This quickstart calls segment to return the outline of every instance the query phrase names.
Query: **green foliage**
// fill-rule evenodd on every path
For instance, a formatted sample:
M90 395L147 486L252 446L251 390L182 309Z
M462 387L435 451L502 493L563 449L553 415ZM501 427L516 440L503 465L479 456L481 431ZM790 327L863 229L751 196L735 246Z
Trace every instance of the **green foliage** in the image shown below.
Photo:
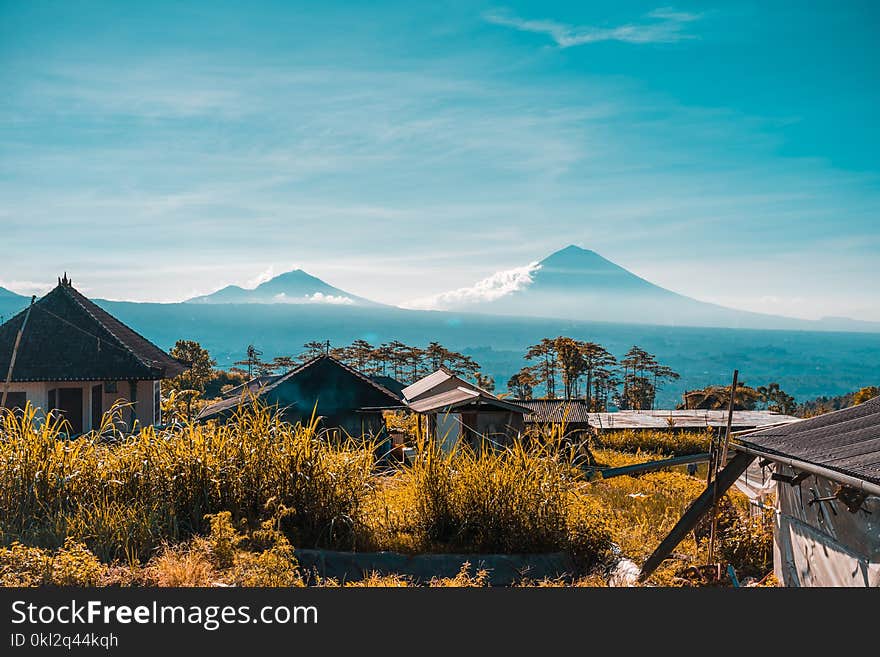
M761 578L773 569L773 550L772 511L765 510L762 515L754 518L739 517L721 531L719 544L721 559L726 563L734 564L737 574L740 578L747 577Z
M189 340L178 340L169 352L172 357L188 365L188 369L177 377L168 381L168 388L172 390L196 390L204 394L206 385L214 376L213 368L217 363L210 355L198 342Z

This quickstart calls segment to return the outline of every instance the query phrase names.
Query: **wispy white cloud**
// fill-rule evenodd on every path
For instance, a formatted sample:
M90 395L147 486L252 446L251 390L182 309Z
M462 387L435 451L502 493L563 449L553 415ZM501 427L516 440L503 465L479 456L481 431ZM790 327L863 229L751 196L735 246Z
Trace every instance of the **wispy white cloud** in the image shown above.
M297 304L301 304L305 303L312 304L349 305L354 303L352 298L342 295L328 295L320 292L316 292L311 295L307 295L300 297L290 297L282 292L272 297L274 303Z
M53 285L48 283L26 280L12 280L0 279L0 287L25 296L35 294L40 296L52 289Z
M564 48L605 41L617 41L636 44L661 43L669 43L697 38L686 31L687 25L699 19L701 14L679 11L666 7L651 11L638 22L609 27L582 25L572 25L547 19L530 20L521 18L506 10L501 9L484 13L483 17L487 22L521 31L548 35L560 48Z
M275 268L271 265L254 277L250 279L245 283L244 287L248 289L252 289L272 279L275 275Z
M525 266L497 272L471 286L456 289L413 301L402 306L415 309L439 310L457 308L497 299L516 291L524 289L532 283L532 275L541 267L536 261Z

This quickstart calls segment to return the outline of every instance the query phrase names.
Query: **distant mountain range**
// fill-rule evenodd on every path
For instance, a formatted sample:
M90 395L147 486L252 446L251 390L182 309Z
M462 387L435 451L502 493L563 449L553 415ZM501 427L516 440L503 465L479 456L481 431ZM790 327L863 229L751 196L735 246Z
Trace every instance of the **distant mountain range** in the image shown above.
M343 305L374 306L379 304L332 286L300 269L280 274L250 290L236 285L229 285L210 294L189 299L184 303L221 304L275 304L279 303L292 304L310 304L314 303Z
M97 300L98 304L167 351L179 339L198 340L224 368L243 358L248 344L258 346L265 359L302 353L305 342L330 340L333 346L347 345L357 338L376 344L398 340L423 347L432 340L472 356L503 392L507 380L525 364L524 351L543 338L561 335L601 343L619 357L634 343L657 355L660 360L681 374L681 379L662 388L659 404L674 407L684 390L727 382L734 367L750 386L775 381L800 401L823 395L840 395L880 381L880 324L842 320L807 321L747 313L700 302L653 285L589 251L570 246L523 270L525 274L490 298L445 311L404 309L370 302L302 272L288 272L251 290L235 286L182 303L143 303ZM0 320L7 320L27 306L30 298L0 288ZM796 330L746 330L681 326L689 321L737 327L788 329ZM450 304L463 295L447 294L442 301ZM616 317L627 317L627 323L615 323Z
M809 320L743 311L697 300L661 287L634 274L593 251L570 245L535 263L507 272L502 272L471 287L455 290L432 297L427 309L532 318L544 318L574 321L666 326L831 331L880 332L880 323L837 317ZM188 299L184 304L236 305L240 304L337 306L379 309L390 307L337 288L300 269L279 275L251 289L231 284L209 294ZM0 287L0 318L25 306L29 298ZM406 310L400 315L404 318L417 310Z
M592 251L570 245L531 265L514 270L512 274L482 281L471 287L434 296L434 307L438 309L529 317L541 317L573 320L677 326L812 330L880 331L880 323L859 321L846 318L824 318L820 320L807 320L743 311L697 300L655 285Z

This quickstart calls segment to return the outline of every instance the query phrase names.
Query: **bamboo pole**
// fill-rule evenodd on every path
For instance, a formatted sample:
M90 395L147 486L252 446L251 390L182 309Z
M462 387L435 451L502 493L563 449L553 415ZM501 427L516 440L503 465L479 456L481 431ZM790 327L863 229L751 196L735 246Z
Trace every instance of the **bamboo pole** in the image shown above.
M718 480L717 473L719 468L725 467L727 459L727 454L731 431L733 411L734 410L736 389L738 382L738 370L734 370L733 378L730 395L726 430L720 446L720 455L716 450L716 460L714 466L716 474L713 479L712 494L712 510L708 551L707 565L712 565L714 562L714 554L717 526L718 494Z
M0 408L5 408L10 384L12 379L14 367L20 343L37 295L33 295L21 326L17 334L13 348L3 390L2 397L0 397Z

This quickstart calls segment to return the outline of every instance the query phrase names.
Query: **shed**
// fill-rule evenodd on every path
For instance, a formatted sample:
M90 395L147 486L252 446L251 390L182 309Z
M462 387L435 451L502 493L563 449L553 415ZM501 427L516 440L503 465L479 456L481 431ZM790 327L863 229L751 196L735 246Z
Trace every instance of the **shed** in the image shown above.
M711 508L714 500L734 484L750 490L775 491L774 524L774 574L784 586L846 586L851 587L880 586L880 401L879 397L859 405L805 420L736 435L731 445L733 457L718 474L716 479L689 507L673 529L642 567L640 579L647 577Z
M775 482L774 569L777 579L787 586L880 586L880 397L859 405L787 425L775 427L739 436L735 447L738 451L757 457Z
M10 382L5 394L7 408L22 408L27 402L46 411L55 411L64 415L69 433L73 435L99 428L104 413L114 403L120 400L131 404L126 420L131 427L136 422L152 424L161 422L160 380L180 375L187 367L78 292L65 274L54 289L0 326L0 386L4 387L7 375Z
M491 393L464 380L446 368L441 368L402 390L402 395L407 405L411 410L424 416L425 420L424 431L446 451L451 451L460 440L465 440L477 448L485 438L497 444L505 444L512 438L520 435L524 428L524 416L530 412L527 407L497 397Z
M524 418L526 429L542 430L548 427L565 427L565 435L572 435L591 431L589 407L585 399L511 399L510 401L526 408L530 411Z

